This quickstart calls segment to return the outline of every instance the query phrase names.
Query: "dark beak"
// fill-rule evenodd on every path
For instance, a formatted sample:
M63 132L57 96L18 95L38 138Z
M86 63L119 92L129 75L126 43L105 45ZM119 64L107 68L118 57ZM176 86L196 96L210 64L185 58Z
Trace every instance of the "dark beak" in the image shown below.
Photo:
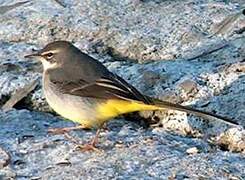
M26 55L25 54L24 58L31 58L41 56L41 55L38 51L32 54Z

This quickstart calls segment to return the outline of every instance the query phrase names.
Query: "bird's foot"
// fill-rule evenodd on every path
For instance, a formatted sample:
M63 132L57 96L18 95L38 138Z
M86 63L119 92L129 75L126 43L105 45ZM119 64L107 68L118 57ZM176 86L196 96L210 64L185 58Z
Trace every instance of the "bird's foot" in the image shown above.
M95 136L91 141L92 142L82 145L78 145L77 148L79 148L81 152L92 151L99 153L100 153L104 152L102 150L97 148L96 145L97 143L98 145L98 137L100 133L100 130L102 129L98 129Z
M76 144L76 148L74 149L77 149L81 151L82 152L93 151L98 153L102 153L103 151L100 149L96 147L97 142L98 144L98 140L95 136L94 140L93 138L91 142L86 144L82 144L82 142L76 139L72 136L67 133L64 134L67 139L75 144Z
M94 146L96 145L94 145L90 143L87 143L89 144L79 145L75 148L78 149L82 152L93 151L94 152L101 153L104 151L98 148Z

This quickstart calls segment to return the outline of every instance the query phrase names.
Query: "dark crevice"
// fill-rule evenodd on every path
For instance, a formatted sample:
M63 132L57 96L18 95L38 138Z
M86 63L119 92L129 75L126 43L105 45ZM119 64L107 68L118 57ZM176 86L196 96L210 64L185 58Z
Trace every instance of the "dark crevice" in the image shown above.
M10 95L2 95L2 96L0 100L0 107L1 107L10 99Z

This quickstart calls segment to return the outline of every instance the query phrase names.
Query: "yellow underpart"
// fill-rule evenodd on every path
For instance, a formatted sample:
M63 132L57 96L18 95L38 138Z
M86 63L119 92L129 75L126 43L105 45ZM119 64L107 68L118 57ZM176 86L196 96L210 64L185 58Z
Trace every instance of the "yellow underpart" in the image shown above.
M155 110L160 109L162 108L152 105L144 104L144 103L136 101L117 100L109 100L105 103L101 104L97 106L98 118L98 119L102 119L107 120L118 116L123 114L132 112L148 110Z
M142 104L144 103L136 101L116 100L107 100L106 102L98 104L99 105L93 107L96 109L91 110L91 115L87 114L90 112L85 112L87 108L83 108L78 105L74 105L73 103L68 103L73 101L67 101L66 104L57 101L57 98L51 99L49 98L53 96L49 96L47 100L50 106L59 114L65 118L78 123L82 125L87 128L100 127L104 122L108 121L113 118L123 114L137 111L148 110L153 110L160 109L159 107L152 105Z

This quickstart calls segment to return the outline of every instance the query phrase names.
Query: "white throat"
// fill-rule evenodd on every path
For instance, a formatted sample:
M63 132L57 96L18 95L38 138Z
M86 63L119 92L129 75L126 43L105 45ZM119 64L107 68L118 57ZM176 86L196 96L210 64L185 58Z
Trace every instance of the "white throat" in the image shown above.
M44 71L49 70L47 69L51 69L57 67L57 63L51 63L46 60L42 59L41 60L43 67Z

